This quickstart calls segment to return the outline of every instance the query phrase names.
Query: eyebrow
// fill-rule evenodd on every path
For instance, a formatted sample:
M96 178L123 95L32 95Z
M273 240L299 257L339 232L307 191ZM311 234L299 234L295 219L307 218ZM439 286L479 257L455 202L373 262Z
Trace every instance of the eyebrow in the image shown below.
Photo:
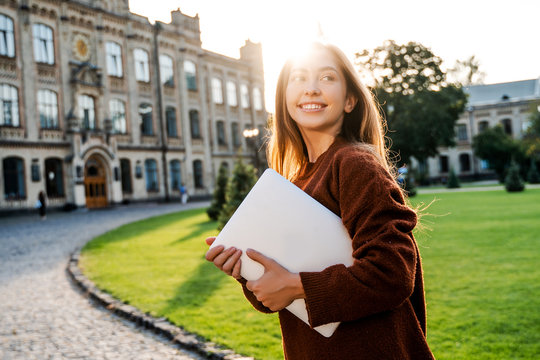
M322 72L327 70L331 70L337 72L339 71L334 67L332 66L323 66L318 69L319 72ZM306 70L308 69L299 67L301 68L296 67L298 68L292 68L290 71L291 73L295 71L308 71Z

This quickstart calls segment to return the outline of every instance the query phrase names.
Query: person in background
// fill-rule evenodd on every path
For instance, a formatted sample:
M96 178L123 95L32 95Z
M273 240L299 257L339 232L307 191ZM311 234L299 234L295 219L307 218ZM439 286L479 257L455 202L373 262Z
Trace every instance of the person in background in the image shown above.
M45 195L43 191L40 191L38 195L38 199L36 203L36 207L38 208L39 214L41 219L44 220L46 219L46 199Z

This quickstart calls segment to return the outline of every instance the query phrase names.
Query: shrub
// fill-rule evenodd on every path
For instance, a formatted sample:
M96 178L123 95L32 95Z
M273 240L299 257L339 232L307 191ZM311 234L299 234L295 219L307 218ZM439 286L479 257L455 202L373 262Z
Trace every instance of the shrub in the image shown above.
M528 182L531 184L536 184L540 183L540 175L536 166L536 163L534 158L531 158L531 165L528 172L527 177Z
M453 166L450 170L448 183L447 184L447 188L457 188L461 187L460 182L453 168Z
M218 220L219 215L222 210L226 200L225 197L227 185L229 178L228 171L226 167L222 164L219 169L218 176L216 180L216 187L213 194L213 198L212 202L210 206L206 211L210 219L214 220Z
M524 184L519 172L520 170L518 164L512 161L507 173L505 180L505 187L508 192L519 192L524 190Z

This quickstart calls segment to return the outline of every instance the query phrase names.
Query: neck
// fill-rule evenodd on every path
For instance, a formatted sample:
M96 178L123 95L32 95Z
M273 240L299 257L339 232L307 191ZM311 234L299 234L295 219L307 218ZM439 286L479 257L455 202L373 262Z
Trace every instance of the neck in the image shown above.
M337 135L332 135L325 133L314 132L310 132L302 131L302 136L307 149L308 154L309 162L315 162L321 154L323 154L330 146L334 141Z

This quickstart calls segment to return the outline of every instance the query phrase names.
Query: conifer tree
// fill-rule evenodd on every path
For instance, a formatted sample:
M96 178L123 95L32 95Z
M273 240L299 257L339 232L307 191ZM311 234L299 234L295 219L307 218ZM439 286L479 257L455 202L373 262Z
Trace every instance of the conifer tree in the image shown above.
M519 192L524 190L524 184L520 174L519 166L516 162L512 161L505 179L505 187L508 192Z
M225 197L226 201L220 213L218 220L218 229L221 230L225 225L241 203L249 192L257 180L255 169L250 165L244 164L241 159L236 161L233 173L227 185L226 193Z
M540 175L536 166L536 163L534 158L531 158L531 164L527 175L527 179L530 184L536 184L540 183Z
M457 188L461 187L460 182L455 172L453 166L450 170L448 183L447 184L447 188Z
M218 220L219 215L226 201L225 196L227 185L229 179L228 172L227 168L222 164L219 169L218 176L216 180L216 186L213 195L213 199L211 204L207 211L209 218L213 220Z

